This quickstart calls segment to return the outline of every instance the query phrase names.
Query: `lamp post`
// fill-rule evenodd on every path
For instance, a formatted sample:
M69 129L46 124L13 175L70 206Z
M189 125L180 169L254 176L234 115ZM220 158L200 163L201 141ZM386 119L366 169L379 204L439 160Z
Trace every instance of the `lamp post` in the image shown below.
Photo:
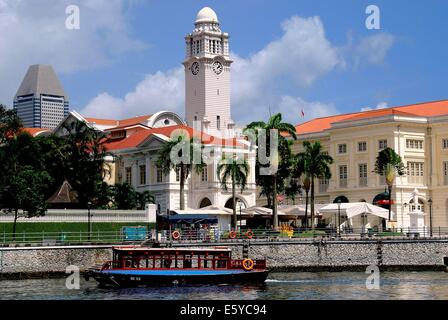
M240 223L239 229L241 233L242 221L242 203L243 202L239 201L240 217L240 221L239 225Z
M403 231L404 223L404 210L407 208L408 204L409 203L404 203L402 209L402 218L401 216L402 220L401 218L402 222L401 227L401 232L403 232L402 229Z
M338 236L340 237L340 230L341 220L340 211L341 203L341 199L338 199L337 203L338 205L338 224L337 228L338 232Z
M429 214L430 222L430 237L434 236L433 235L433 231L432 218L432 204L433 202L431 198L428 201L429 206L430 210L430 216Z
M88 213L88 239L90 242L91 236L91 209L92 203L90 201L87 203Z

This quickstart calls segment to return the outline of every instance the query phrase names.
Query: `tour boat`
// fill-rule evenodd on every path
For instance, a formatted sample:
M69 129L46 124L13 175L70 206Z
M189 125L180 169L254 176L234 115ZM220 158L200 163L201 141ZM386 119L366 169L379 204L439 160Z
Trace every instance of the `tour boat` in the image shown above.
M158 285L163 284L204 284L251 283L263 283L267 277L266 260L238 259L231 259L231 249L224 247L202 248L154 248L135 246L112 247L113 255L113 260L106 262L102 265L90 268L84 275L87 281L91 276L103 286L125 287Z

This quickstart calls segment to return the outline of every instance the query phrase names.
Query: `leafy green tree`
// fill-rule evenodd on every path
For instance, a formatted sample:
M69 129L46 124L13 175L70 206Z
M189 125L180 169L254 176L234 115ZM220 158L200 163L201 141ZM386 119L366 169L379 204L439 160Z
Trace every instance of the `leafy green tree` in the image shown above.
M19 170L13 175L9 174L0 187L0 203L2 203L3 211L14 214L13 231L13 238L15 238L17 219L20 217L30 218L31 217L44 215L47 209L46 199L44 193L46 185L51 179L51 178L46 171L38 171L34 168L30 166L25 166Z
M403 176L405 173L405 168L401 158L392 148L386 148L380 151L376 159L374 170L375 173L381 176L385 177L387 188L388 186L389 198L389 221L391 221L391 196L393 186L396 176Z
M290 171L292 160L291 147L292 141L287 139L284 135L291 137L295 140L296 138L296 132L295 127L291 124L283 122L281 113L278 113L269 118L267 123L260 121L251 123L245 128L244 132L247 133L254 130L256 131L263 130L266 132L266 156L275 158L275 154L271 155L270 140L271 131L278 136L278 149L273 151L278 154L278 170L271 175L260 175L260 168L266 168L270 166L270 164L261 164L257 154L256 169L256 184L262 188L262 192L268 197L268 205L272 200L273 218L273 224L274 230L278 228L277 198L279 191L284 190L285 184L285 179L290 175ZM256 143L258 147L259 145L258 137Z
M131 210L133 209L144 210L147 203L154 203L155 201L154 195L149 191L137 192L131 184L125 183L120 184L115 184L114 186L110 186L111 194L110 198L113 205L116 209L125 210Z
M137 209L144 210L147 203L153 204L155 203L155 199L154 195L149 191L147 190L145 191L136 193L136 197Z
M48 135L40 135L34 138L33 138L38 146L38 160L42 168L44 168L52 178L52 182L48 184L45 193L47 200L57 190L68 177L66 166L68 151L68 146L63 138L52 134Z
M105 182L102 182L98 184L96 197L94 198L92 203L95 208L100 209L109 209L113 204L114 191L114 187L110 185Z
M310 205L311 214L312 228L314 228L314 221L315 183L315 179L331 179L331 173L330 166L333 162L333 158L326 153L322 151L322 146L319 141L312 143L308 141L303 142L304 151L297 154L297 166L296 171L300 172L305 175L305 180L308 176L310 180L310 188L311 194L310 198L311 206Z
M4 105L0 104L0 144L5 143L8 139L17 134L23 129L23 125L15 110L9 109Z
M302 194L302 186L299 184L297 179L295 178L291 178L290 177L289 182L285 188L285 194L287 197L287 198L292 200L293 204L294 206L295 204L295 199L297 195Z
M232 191L233 216L232 223L235 229L237 225L236 202L236 187L240 187L241 193L243 192L246 187L249 171L249 167L248 163L245 159L236 157L223 157L218 165L217 170L217 174L222 188L227 191L228 189L227 184L229 180L231 181Z
M132 185L125 183L120 184L116 184L113 188L113 202L116 209L124 210L128 210L135 209L137 205L137 194Z
M179 172L180 190L180 210L185 210L185 184L188 177L193 170L197 173L201 173L205 166L202 155L202 144L195 142L193 138L190 138L186 132L178 132L173 134L170 140L165 143L159 151L158 154L157 167L160 168L165 175L169 174L171 170ZM196 160L194 155L199 155Z

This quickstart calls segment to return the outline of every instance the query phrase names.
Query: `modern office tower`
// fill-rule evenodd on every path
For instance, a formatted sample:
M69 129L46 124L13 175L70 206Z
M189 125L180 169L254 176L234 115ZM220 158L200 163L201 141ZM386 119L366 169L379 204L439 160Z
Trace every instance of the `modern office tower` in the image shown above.
M39 64L30 66L18 90L14 99L14 108L23 122L24 127L35 128L46 128L53 129L69 114L69 103L68 98L58 78L53 69L50 65L43 65Z

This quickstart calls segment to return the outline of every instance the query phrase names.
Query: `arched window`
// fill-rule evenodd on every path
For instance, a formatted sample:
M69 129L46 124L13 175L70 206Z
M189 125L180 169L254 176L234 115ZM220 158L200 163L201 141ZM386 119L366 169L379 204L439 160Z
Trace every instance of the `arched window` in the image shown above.
M203 199L202 199L200 203L199 208L202 208L207 207L212 205L211 201L209 200L211 199L205 198Z
M340 199L341 204L342 203L349 203L349 199L347 197L343 196L339 196L335 198L333 202L334 203L338 203Z
M409 208L410 212L412 212L419 211L424 212L425 206L424 207L424 202L420 197L418 200L418 204L415 204L413 198L410 202Z

